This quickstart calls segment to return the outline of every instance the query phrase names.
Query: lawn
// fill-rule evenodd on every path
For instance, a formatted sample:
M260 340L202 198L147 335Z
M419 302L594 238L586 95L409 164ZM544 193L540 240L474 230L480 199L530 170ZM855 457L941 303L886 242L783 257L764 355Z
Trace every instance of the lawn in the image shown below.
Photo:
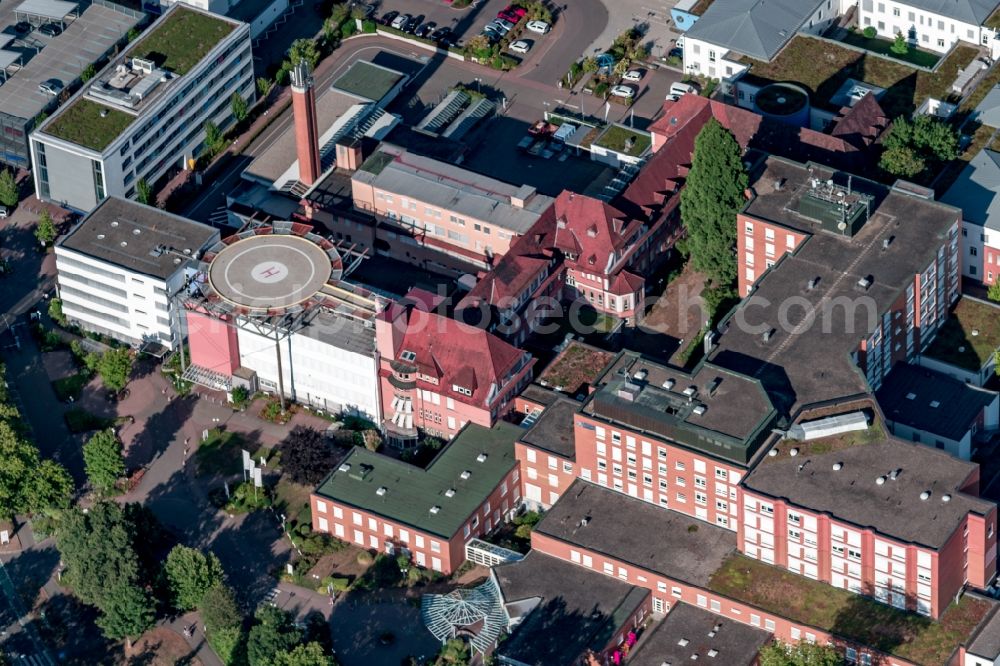
M78 407L67 411L64 415L64 419L70 432L75 434L104 429L115 426L115 420L110 418L101 417Z
M180 8L154 26L148 34L129 52L133 55L153 60L158 66L179 75L184 75L189 71L223 39L235 29L234 25L227 21L185 8Z
M52 121L43 129L47 133L93 150L102 151L134 121L135 117L119 110L113 109L85 98L80 98L59 112ZM102 117L101 112L107 113Z
M211 430L208 438L197 445L194 455L198 473L202 475L214 475L218 474L229 475L238 473L242 468L242 449L247 448L252 454L256 453L257 446L248 444L240 434L228 431Z
M551 363L539 377L539 381L542 385L560 388L573 395L585 384L591 383L597 375L613 358L614 354L577 342L573 342Z
M957 603L952 603L938 621L913 613L905 612L875 601L734 553L727 559L712 577L708 587L719 593L776 614L844 637L925 666L943 666L957 644L965 641L990 609L988 602L965 596Z
M978 372L1000 346L1000 308L967 298L961 298L951 314L938 331L934 340L924 353L928 356L952 364L973 372Z
M785 440L778 445L783 448L797 447L801 456L820 455L844 450L857 446L861 446L885 440L885 433L880 423L875 422L867 430L849 432L838 435L806 441ZM766 464L770 461L779 459L768 456L764 458L761 464Z
M895 41L877 37L870 39L866 37L860 32L849 31L841 41L851 45L921 67L933 68L942 57L938 54L911 47L906 54L895 54L891 49Z
M84 387L89 383L90 377L85 373L81 372L76 374L53 381L52 386L58 399L63 402L68 402L78 400Z
M791 40L776 58L768 63L744 57L741 62L751 65L751 71L743 78L749 83L765 84L778 81L795 81L810 90L813 105L837 111L830 103L832 96L849 77L887 89L880 102L890 117L911 113L928 97L946 100L950 94L950 87L959 70L968 65L978 54L974 46L958 45L934 73L919 71L901 62L897 63L838 46L829 42L800 35Z
M647 133L630 129L619 125L611 125L593 144L630 156L637 157L645 153L651 146L651 136Z

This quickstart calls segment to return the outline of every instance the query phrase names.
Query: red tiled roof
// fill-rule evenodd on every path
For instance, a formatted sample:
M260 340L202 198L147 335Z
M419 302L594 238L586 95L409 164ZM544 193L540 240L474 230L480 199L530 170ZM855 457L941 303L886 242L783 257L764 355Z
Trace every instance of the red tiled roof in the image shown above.
M492 386L499 388L521 359L523 352L492 334L480 329L432 312L416 311L412 307L390 306L382 315L393 326L406 327L398 349L415 354L413 360L393 359L417 367L418 372L439 379L435 391L463 402L482 406L486 404ZM453 384L472 391L471 397L454 391ZM388 356L393 350L379 350ZM389 369L383 369L383 374L389 374Z
M832 136L841 138L859 149L870 145L877 140L883 131L888 127L889 119L873 93L868 93L852 107L846 110L831 132Z
M624 269L616 275L614 279L610 284L609 291L614 294L619 296L634 293L643 287L645 282L643 278Z

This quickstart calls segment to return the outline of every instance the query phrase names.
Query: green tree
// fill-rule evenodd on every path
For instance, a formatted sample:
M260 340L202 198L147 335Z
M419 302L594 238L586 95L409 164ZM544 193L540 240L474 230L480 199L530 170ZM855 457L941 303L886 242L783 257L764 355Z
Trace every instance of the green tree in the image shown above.
M83 447L83 455L86 473L91 485L101 493L108 493L114 489L118 480L125 474L125 463L123 453L123 446L113 430L109 428L95 433Z
M591 73L595 72L599 69L599 65L595 57L590 56L584 59L582 63L582 68L585 73Z
M61 299L57 298L52 298L49 302L48 311L49 317L60 326L66 326L67 322L67 318L63 312Z
M48 246L54 241L58 234L53 219L47 210L43 210L37 222L34 234L39 243L43 246Z
M128 349L120 348L109 350L100 356L96 369L100 375L105 387L114 392L120 391L127 385L133 362L132 355Z
M74 489L72 477L64 467L55 461L47 459L42 461L35 467L30 481L27 485L25 501L27 509L33 513L44 513L63 510L69 507Z
M31 510L30 500L32 491L32 480L39 463L39 456L37 448L18 434L10 423L5 420L0 422L0 514L5 518L13 518L16 514Z
M841 666L845 663L843 657L831 646L803 642L793 645L777 642L772 642L760 650L760 666Z
M449 666L465 666L469 664L471 660L468 644L464 641L460 639L449 639L442 647L439 653L437 663Z
M989 286L988 290L987 295L989 299L995 302L1000 302L1000 279L999 279Z
M81 81L85 83L93 78L96 74L96 69L93 63L90 63L83 69L80 75Z
M136 184L136 201L141 204L150 205L153 199L152 189L148 182L145 178L140 178Z
M134 27L128 31L127 36L127 41L130 42L134 41L141 33L141 29Z
M0 205L8 207L13 207L18 203L19 197L19 190L13 172L8 169L0 168Z
M247 117L249 113L249 109L247 101L244 97L237 92L234 92L230 100L231 109L233 116L238 123L244 121Z
M491 55L491 45L488 38L485 35L479 34L468 39L466 43L465 53L470 56L480 60L487 58Z
M216 153L222 150L225 146L225 138L223 133L219 127L211 121L207 121L204 125L205 136L204 145L210 153Z
M924 172L934 165L955 159L958 155L958 137L956 129L950 124L927 115L920 115L912 120L902 116L896 119L883 142L883 151L880 161L880 167L891 175L910 178Z
M313 642L299 645L284 653L276 654L273 662L274 666L333 666L334 662L332 657L324 653L323 647L319 643Z
M228 665L237 662L237 654L243 645L243 634L242 630L243 618L235 602L232 590L219 582L203 595L199 608L203 622L207 630L208 641L223 662Z
M293 41L287 53L288 59L293 66L304 59L314 70L320 59L320 53L318 45L314 40L306 38L300 38Z
M173 607L178 610L185 611L200 607L203 599L209 590L222 584L223 578L223 568L217 557L212 552L207 555L196 549L178 545L173 548L168 555L164 570Z
M745 202L745 191L748 185L748 176L741 160L741 149L733 134L712 118L700 131L696 139L692 164L685 187L681 193L681 219L686 230L693 266L699 271L706 274L717 285L730 286L736 281L735 241L736 237L736 215Z
M261 98L265 97L270 91L272 85L272 81L265 77L258 77L256 80L256 85L258 96Z
M301 635L294 625L290 614L283 610L274 606L266 605L261 607L256 616L255 623L250 630L247 643L247 658L250 666L272 666L277 655L291 651L300 641Z
M906 39L902 33L896 33L893 44L889 47L891 52L898 55L905 55L909 53L910 47Z
M112 585L104 594L104 598L100 608L101 614L96 623L110 639L125 639L128 647L131 648L131 641L153 626L155 613L155 601L152 596L146 589L128 581L120 581Z

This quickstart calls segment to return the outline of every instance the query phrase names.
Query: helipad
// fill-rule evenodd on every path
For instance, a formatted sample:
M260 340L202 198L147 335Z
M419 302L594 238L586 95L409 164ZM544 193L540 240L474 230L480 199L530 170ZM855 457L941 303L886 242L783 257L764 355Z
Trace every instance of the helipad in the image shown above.
M208 280L219 297L235 306L252 310L270 310L286 308L302 303L313 297L332 279L336 279L335 270L339 264L339 258L333 249L333 256L311 240L296 235L257 235L238 240L220 250L211 261L208 272Z

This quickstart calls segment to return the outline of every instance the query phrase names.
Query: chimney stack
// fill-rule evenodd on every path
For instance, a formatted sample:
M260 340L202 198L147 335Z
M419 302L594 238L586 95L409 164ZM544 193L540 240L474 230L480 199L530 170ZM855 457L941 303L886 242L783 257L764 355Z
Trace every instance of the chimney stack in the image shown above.
M291 71L292 97L293 115L299 175L298 180L307 186L313 185L320 175L321 163L319 151L315 95L311 68L305 60L300 60Z

